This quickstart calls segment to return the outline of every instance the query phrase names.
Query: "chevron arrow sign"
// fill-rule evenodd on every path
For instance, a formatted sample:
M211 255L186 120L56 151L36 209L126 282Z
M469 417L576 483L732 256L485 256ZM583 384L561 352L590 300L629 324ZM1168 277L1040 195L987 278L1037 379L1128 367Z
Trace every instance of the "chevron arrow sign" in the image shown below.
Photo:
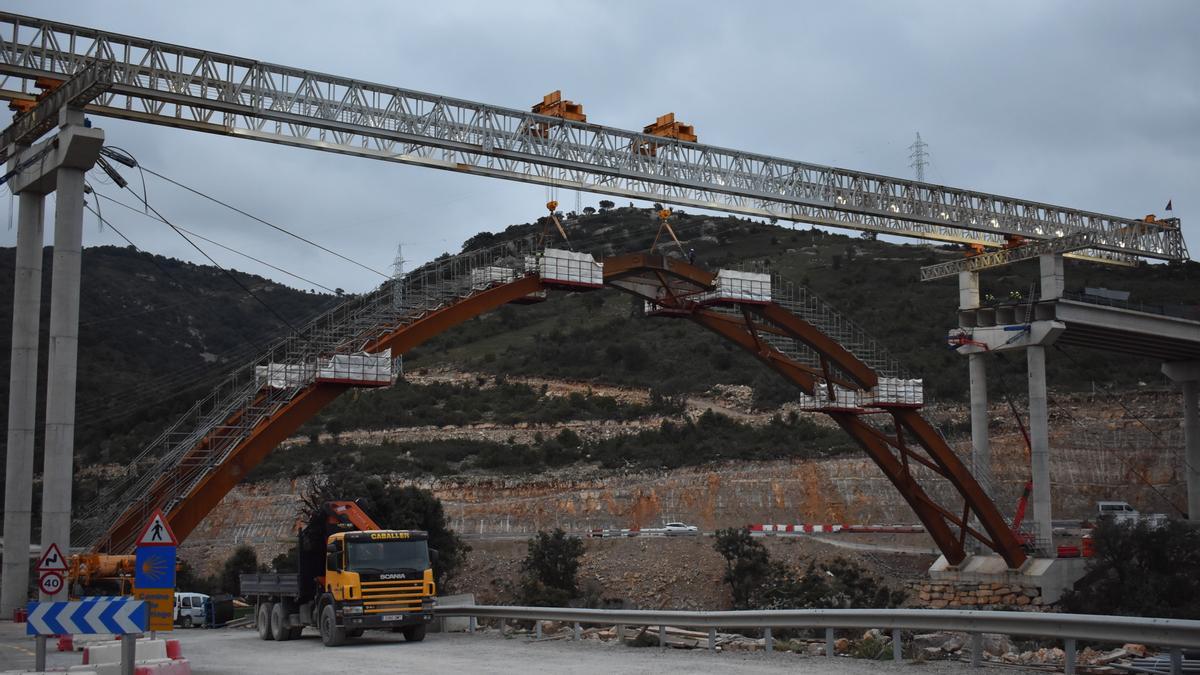
M113 597L87 597L79 601L61 602L32 602L28 603L27 635L104 634L117 634L142 633L146 631L148 611L144 601L129 598Z

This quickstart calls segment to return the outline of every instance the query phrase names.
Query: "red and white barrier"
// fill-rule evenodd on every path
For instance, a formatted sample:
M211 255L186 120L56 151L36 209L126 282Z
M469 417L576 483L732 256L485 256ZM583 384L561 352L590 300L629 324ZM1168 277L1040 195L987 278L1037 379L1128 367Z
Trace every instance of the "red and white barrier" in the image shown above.
M190 675L191 671L189 661L182 656L179 640L175 639L142 639L135 641L135 675ZM98 675L120 675L121 644L119 640L89 644L83 648L83 665L78 667L94 671Z
M753 524L746 526L752 535L767 536L782 534L786 535L848 533L915 533L924 532L924 527L920 525L877 525L845 524Z

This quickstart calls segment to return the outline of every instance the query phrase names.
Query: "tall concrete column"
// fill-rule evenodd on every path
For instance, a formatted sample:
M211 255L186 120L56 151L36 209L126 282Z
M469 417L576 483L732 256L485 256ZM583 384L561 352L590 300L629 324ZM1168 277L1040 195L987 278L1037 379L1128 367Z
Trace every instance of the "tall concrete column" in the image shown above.
M1184 436L1184 471L1186 478L1188 518L1192 523L1200 523L1200 407L1200 361L1163 363L1162 372L1175 382L1179 383L1182 391L1183 407L1182 412Z
M1048 300L1060 298L1065 288L1064 260L1061 254L1043 254L1039 256L1040 280L1040 300Z
M988 403L986 373L986 353L968 353L970 408L972 447L972 472L986 490L990 491L991 479L991 462L988 429ZM980 307L980 282L978 272L959 272L959 310L971 310Z
M970 389L970 412L972 447L972 473L990 497L995 499L996 495L991 494L991 456L990 452L988 402L986 375L986 355L982 353L968 354Z
M13 301L13 311L3 529L4 543L2 567L0 571L0 617L11 617L14 609L24 606L28 598L29 570L29 549L31 537L32 492L36 406L44 217L44 195L27 191L20 193Z
M1200 382L1193 379L1181 382L1183 398L1183 418L1185 449L1185 459L1188 515L1191 522L1200 524Z
M83 191L84 169L75 163L63 162L57 169L54 244L49 332L46 419L42 506L42 548L56 542L65 555L69 555L70 538L78 335L84 195ZM83 125L83 111L63 110L63 125ZM66 599L66 587L52 597L42 593L42 600Z
M1053 544L1048 427L1048 403L1045 366L1045 347L1041 345L1032 345L1026 348L1028 374L1029 424L1031 451L1031 466L1033 487L1032 498L1032 517L1037 545L1046 546L1053 552Z

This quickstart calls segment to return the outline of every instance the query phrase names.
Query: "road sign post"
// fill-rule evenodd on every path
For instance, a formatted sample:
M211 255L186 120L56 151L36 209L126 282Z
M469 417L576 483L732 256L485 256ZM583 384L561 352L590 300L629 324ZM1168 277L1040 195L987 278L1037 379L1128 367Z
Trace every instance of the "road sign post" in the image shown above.
M174 617L174 591L178 541L162 512L157 510L138 539L135 558L134 594L148 605L149 629L153 631L169 631L173 629Z

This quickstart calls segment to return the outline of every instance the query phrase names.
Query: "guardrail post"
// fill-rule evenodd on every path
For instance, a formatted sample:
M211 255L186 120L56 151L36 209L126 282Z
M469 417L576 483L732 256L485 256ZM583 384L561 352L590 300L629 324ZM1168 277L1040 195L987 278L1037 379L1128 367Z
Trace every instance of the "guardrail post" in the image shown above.
M1076 640L1073 638L1068 638L1064 640L1064 671L1065 675L1074 675L1076 667Z
M621 624L615 626L616 636L618 643L624 643L625 639L625 625Z
M970 664L972 668L978 668L981 666L982 656L982 633L971 633L971 651Z
M659 625L659 634L660 648L666 648L666 625Z
M903 654L902 631L898 628L894 628L892 631L893 662L899 662L903 660Z
M834 628L826 628L825 635L826 646L825 647L825 654L827 657L831 657L835 656L835 649Z
M576 621L573 625L573 641L579 641L581 638L581 625Z
M541 640L543 636L542 629L542 622L539 620L535 620L535 639Z
M715 651L716 645L717 633L717 629L714 627L710 627L708 633L708 649L711 651Z
M476 632L477 617L470 615L468 623L468 633L472 634Z
M1177 647L1172 647L1170 650L1170 671L1172 675L1182 675L1183 671L1183 657L1181 648Z
M136 641L138 636L134 634L122 634L121 639L121 675L134 675L135 670L136 650Z
M46 647L47 637L44 635L35 635L35 671L46 671Z
M774 641L771 627L764 628L764 632L765 652L773 652L774 646Z

